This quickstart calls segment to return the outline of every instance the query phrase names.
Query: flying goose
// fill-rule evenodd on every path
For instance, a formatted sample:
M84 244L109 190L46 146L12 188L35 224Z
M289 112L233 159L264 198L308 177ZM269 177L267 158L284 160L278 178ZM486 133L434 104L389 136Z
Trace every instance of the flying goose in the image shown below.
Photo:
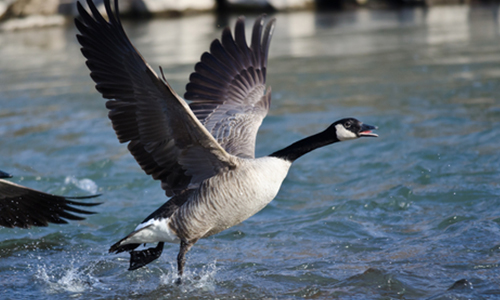
M1 179L0 180L0 226L12 228L16 227L23 228L29 228L32 226L48 226L48 223L65 224L68 222L63 219L74 220L84 220L85 218L75 215L72 213L85 214L92 214L94 213L72 207L72 206L94 206L101 203L86 203L73 200L93 198L100 195L95 195L75 197L69 197L53 195L32 189ZM0 170L0 178L11 178L12 176Z
M109 22L99 12L91 0L87 0L90 13L77 2L80 18L74 21L80 33L77 38L97 89L108 100L106 104L113 127L121 143L128 143L128 148L145 173L158 180L170 199L135 228L133 232L110 247L110 253L130 252L130 271L142 267L160 257L165 242L180 243L180 249L177 259L179 284L182 277L186 253L198 240L220 232L241 222L263 209L276 195L292 163L301 156L317 148L337 142L366 136L377 137L371 130L376 129L351 117L337 121L323 131L264 157L254 158L256 133L270 107L271 89L265 86L268 51L275 22L274 18L265 25L263 15L254 23L250 48L246 42L243 16L236 21L234 40L228 27L224 29L221 40L213 40L209 53L205 51L191 76L183 98L191 101L189 105L170 87L163 74L161 79L146 62L129 40L120 21L117 0L113 11L109 0L103 1ZM156 247L139 251L135 250L140 244L158 243Z

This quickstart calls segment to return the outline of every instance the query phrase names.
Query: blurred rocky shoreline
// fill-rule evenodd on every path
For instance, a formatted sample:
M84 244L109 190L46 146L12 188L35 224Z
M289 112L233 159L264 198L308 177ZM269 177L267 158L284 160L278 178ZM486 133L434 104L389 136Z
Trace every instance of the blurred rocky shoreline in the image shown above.
M120 0L120 9L123 16L134 18L144 18L160 16L180 16L190 14L213 11L224 13L229 12L239 13L288 11L299 10L332 10L355 9L361 7L373 8L411 6L427 6L451 4L492 3L492 0ZM14 30L26 28L63 25L76 15L76 0L0 0L0 30ZM100 5L99 7L103 10L102 0L93 0Z

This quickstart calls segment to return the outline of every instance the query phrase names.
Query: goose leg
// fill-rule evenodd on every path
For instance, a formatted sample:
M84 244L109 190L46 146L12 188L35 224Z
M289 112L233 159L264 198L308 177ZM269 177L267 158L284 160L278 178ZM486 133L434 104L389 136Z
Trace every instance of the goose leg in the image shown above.
M176 284L180 285L182 283L182 279L181 278L183 274L184 267L186 259L185 260L185 255L194 244L194 242L186 242L183 240L181 240L180 245L180 250L178 254L177 260L178 268L178 278L176 282Z

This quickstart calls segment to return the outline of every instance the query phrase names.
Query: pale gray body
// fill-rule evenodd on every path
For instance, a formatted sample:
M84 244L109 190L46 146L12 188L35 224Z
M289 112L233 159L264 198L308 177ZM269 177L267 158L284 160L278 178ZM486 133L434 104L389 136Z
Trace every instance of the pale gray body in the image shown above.
M282 182L285 178L291 163L274 157L264 157L257 159L245 159L235 158L238 162L238 166L233 170L219 174L204 181L190 196L188 201L171 215L167 223L170 229L178 236L188 241L193 241L213 235L242 222L262 209L273 200L278 192ZM159 240L155 241L178 242L178 240Z

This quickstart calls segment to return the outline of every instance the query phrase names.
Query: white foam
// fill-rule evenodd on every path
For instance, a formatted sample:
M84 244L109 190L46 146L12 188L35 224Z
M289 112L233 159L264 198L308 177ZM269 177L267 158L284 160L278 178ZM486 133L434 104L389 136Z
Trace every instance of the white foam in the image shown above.
M214 262L204 266L199 272L191 272L189 268L184 268L184 274L182 278L183 284L180 286L183 290L183 292L191 292L196 290L209 291L215 291L216 287L215 275L216 275L218 270L216 265L216 261L212 261ZM160 276L160 285L174 285L178 278L177 273L177 268L176 264L171 264L171 271L167 273Z
M80 180L73 176L67 176L65 179L65 184L72 184L79 188L92 194L96 194L98 190L98 187L96 183L90 179L85 178Z
M82 270L73 266L64 266L64 270L59 267L55 267L51 269L45 266L39 265L35 277L35 278L45 283L45 290L47 294L52 294L64 292L77 293L82 293L92 289L93 284L98 281L94 277L86 272L87 267Z

